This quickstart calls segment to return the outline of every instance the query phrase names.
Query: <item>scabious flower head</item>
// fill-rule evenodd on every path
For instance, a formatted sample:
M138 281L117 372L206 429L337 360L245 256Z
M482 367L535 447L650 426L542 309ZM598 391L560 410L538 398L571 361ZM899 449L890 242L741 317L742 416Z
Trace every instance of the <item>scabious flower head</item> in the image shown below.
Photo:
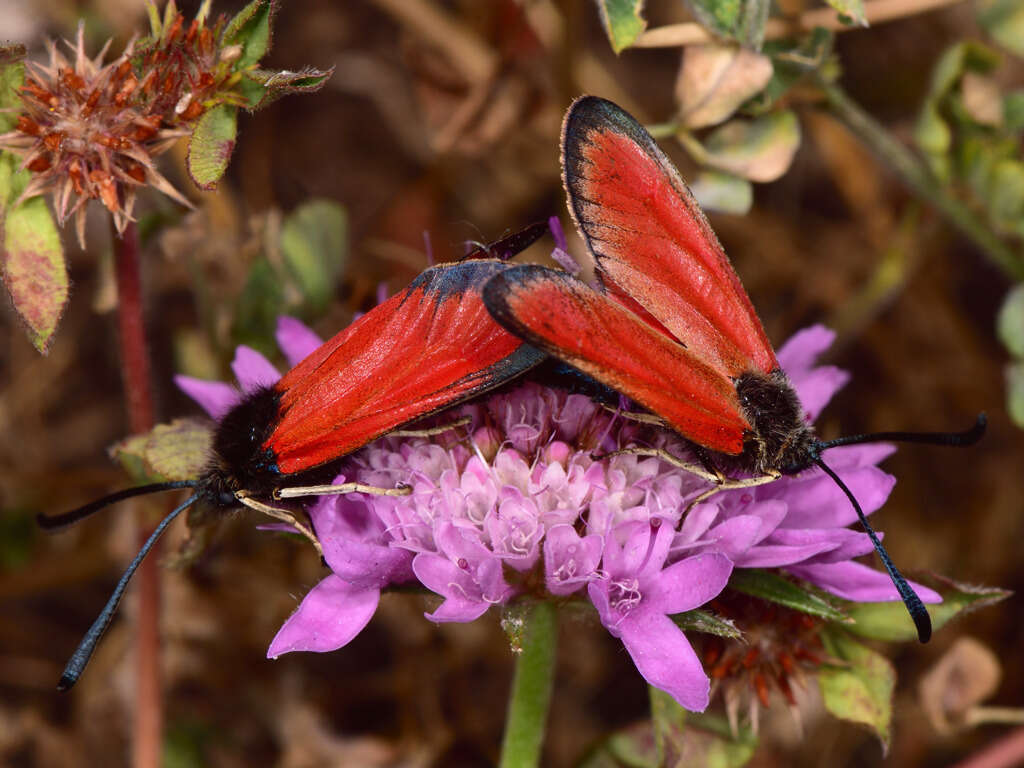
M600 456L632 445L658 445L685 456L685 443L667 430L632 420L582 395L527 381L435 417L434 424L468 422L432 437L391 436L380 439L344 460L337 482L353 481L389 489L402 482L412 488L409 496L355 495L319 498L308 511L331 573L304 600L270 645L270 657L294 650L333 650L351 641L372 617L383 587L418 582L442 599L427 618L439 622L471 622L493 606L529 599L587 599L608 631L621 640L644 678L691 710L704 710L709 700L709 679L689 641L671 617L709 603L722 593L734 568L781 568L835 594L857 600L899 600L887 576L851 560L872 550L866 535L846 528L856 518L845 496L817 469L761 487L722 492L694 506L708 482L658 458L625 454ZM798 335L778 353L812 417L847 379L840 370L812 366L815 357L831 342L831 333L817 326ZM874 465L892 451L886 446L854 446L829 452L834 466L870 514L883 503L894 481ZM179 377L178 384L217 419L241 396L228 385ZM233 368L244 391L276 381L277 371L257 353L240 347ZM292 365L314 349L320 341L297 321L281 318L277 339ZM927 602L939 597L922 587L919 592Z

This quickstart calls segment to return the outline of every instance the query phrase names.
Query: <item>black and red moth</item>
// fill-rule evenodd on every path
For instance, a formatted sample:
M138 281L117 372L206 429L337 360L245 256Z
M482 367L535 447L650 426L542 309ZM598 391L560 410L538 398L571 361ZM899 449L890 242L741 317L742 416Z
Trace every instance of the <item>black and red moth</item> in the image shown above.
M562 169L570 213L594 261L598 286L594 288L564 272L535 265L518 266L497 274L484 289L484 302L496 320L524 340L634 400L688 440L708 462L708 451L729 456L731 464L758 475L794 473L816 465L829 475L847 495L913 619L922 643L931 637L930 617L918 596L895 567L851 492L820 457L825 448L884 439L966 446L981 438L985 425L984 415L964 434L883 433L820 441L807 421L795 391L780 368L772 346L748 296L703 213L679 173L646 130L634 118L609 100L584 96L571 105L562 128Z
M77 681L111 619L129 580L151 547L179 514L197 501L219 507L273 505L284 489L330 482L338 460L397 428L498 387L538 364L545 356L494 322L481 301L482 286L508 266L499 260L475 258L463 263L440 265L427 269L406 288L366 313L291 369L274 385L249 394L222 418L216 429L208 468L197 480L154 484L120 491L64 515L40 518L41 525L50 528L70 524L113 502L138 495L179 488L193 488L193 494L161 522L124 573L109 600L68 663L58 687L64 691ZM530 237L519 237L512 247L523 248L541 232L536 230Z

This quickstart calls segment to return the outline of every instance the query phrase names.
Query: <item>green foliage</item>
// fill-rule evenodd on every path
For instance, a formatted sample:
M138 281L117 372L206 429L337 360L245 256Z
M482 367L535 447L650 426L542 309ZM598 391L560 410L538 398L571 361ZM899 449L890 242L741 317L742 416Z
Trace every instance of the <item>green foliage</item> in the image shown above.
M753 202L753 186L750 181L731 174L712 170L705 170L700 172L689 186L699 204L704 208L737 215L745 215L751 209Z
M798 121L794 112L786 110L769 113L749 120L736 118L717 128L701 143L691 137L681 135L680 140L695 159L717 170L757 182L766 182L776 180L788 169L799 146L801 134Z
M347 218L343 208L330 200L310 200L299 207L285 220L281 233L281 251L287 266L304 299L307 311L317 315L326 311L330 300L333 296L337 280L345 265L347 258Z
M670 617L683 632L695 631L738 640L742 637L742 633L731 621L719 617L710 612L698 609L674 615Z
M896 678L894 668L885 657L863 645L841 630L823 631L822 638L826 652L840 663L822 668L817 675L818 683L826 709L838 718L864 725L871 729L880 740L885 753L888 749L891 736L892 700Z
M279 314L291 314L306 318L317 317L325 311L334 295L337 283L348 262L347 218L344 208L332 201L312 198L284 218L277 241L265 245L267 252L259 256L251 265L246 282L237 301L233 326L233 341L250 345L269 355L276 355L276 347L271 343Z
M160 424L148 433L128 437L113 446L111 452L137 483L185 480L194 479L200 475L209 459L213 435L210 422L187 419L177 419L168 424Z
M237 134L237 108L224 104L220 104L208 110L198 119L189 143L187 163L189 173L194 183L203 190L215 189L226 170L236 142Z
M0 153L0 215L2 219L2 268L3 280L16 312L25 325L31 341L39 352L45 353L52 341L68 298L69 282L62 246L53 217L43 198L37 196L24 200L19 199L29 180L28 172L18 170L19 160L10 153Z
M1018 56L1024 56L1024 4L1017 0L980 0L975 5L979 22L994 39L1002 46Z
M239 69L244 69L257 64L269 50L272 37L272 22L277 10L277 2L273 0L253 0L229 22L224 32L223 41L224 46L240 45L243 51L236 64Z
M802 586L775 572L759 569L735 569L730 577L729 588L750 596L781 605L788 608L831 621L845 622L849 621L847 614L825 599L819 591Z
M846 628L849 632L866 638L891 642L914 641L917 637L916 629L902 602L898 601L875 603L848 603L843 601L843 610L852 622ZM926 606L936 631L955 618L1006 599L1011 592L996 588L969 585L938 577L927 579L928 585L941 594L944 602Z
M598 7L603 25L613 49L617 54L632 45L646 27L646 22L643 16L644 0L597 0Z

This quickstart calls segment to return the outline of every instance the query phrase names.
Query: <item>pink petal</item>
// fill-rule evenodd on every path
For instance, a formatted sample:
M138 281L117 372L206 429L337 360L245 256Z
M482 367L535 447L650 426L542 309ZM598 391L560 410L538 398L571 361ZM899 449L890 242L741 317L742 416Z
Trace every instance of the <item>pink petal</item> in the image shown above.
M715 598L725 587L731 574L733 565L729 558L719 553L704 553L680 561L664 569L644 595L643 603L651 610L666 614L675 614L696 608Z
M218 381L207 381L184 375L175 375L174 380L175 384L209 414L212 419L219 420L230 410L241 401L241 396L236 388L226 383Z
M796 374L810 369L814 364L819 356L831 346L836 336L835 332L823 325L818 324L801 330L789 338L778 350L776 356L781 368L792 378Z
M691 711L700 712L705 711L709 700L710 682L702 667L701 663L685 635L671 619L659 613L646 611L634 611L620 625L622 641L640 673L649 684L670 694L683 707Z
M316 333L298 319L287 316L279 316L275 336L278 346L286 358L290 366L294 367L311 353L321 346L323 342Z
M280 379L280 373L260 352L241 344L236 350L235 358L232 363L232 369L243 391L247 394L263 387L270 387Z
M378 605L380 593L379 589L354 587L333 574L328 576L308 593L298 608L279 630L268 650L268 658L275 658L284 653L295 651L309 651L324 652L336 650L350 642L367 624L372 617Z
M845 599L857 602L870 602L893 601L901 599L887 573L876 570L860 563L849 561L837 563L789 566L787 570L794 575L812 583L833 594ZM915 591L924 603L942 603L941 595L922 585L910 582Z
M820 366L800 376L793 382L797 390L799 399L809 421L814 421L836 393L848 383L851 377L849 373L841 369L831 366Z

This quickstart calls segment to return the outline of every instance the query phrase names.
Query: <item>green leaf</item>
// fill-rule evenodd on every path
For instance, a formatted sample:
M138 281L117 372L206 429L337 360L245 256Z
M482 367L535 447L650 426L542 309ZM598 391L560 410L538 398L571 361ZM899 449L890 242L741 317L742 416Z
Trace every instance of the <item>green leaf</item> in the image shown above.
M765 36L765 29L771 6L771 0L744 0L737 34L738 41L743 45L755 51L761 51Z
M816 593L805 588L774 572L758 569L735 569L730 578L728 587L741 593L784 606L788 608L832 621L845 622L849 621L847 614L842 611Z
M863 0L826 0L827 4L839 12L842 23L849 25L855 24L866 28L868 24L865 14Z
M989 212L994 222L1004 228L1009 229L1020 225L1024 217L1024 162L1014 159L1003 159L993 166L989 188Z
M236 70L241 70L256 64L267 52L271 46L273 18L278 8L277 0L253 0L228 23L222 39L222 45L242 45L242 54L234 65Z
M1019 56L1024 56L1024 4L1017 0L979 0L976 6L979 22L994 39L1005 48Z
M138 482L158 482L196 479L208 465L213 436L212 425L208 422L186 419L177 419L168 424L160 424L148 433L129 437L115 444L111 449L113 455Z
M189 142L187 161L188 171L194 183L201 188L207 190L214 189L226 170L235 146L237 133L237 108L223 104L212 107L199 117Z
M705 170L700 172L690 185L691 191L703 209L738 215L744 215L749 212L753 201L753 186L749 181L727 173L709 170Z
M1024 429L1024 362L1016 362L1007 366L1005 371L1007 395L1007 408L1010 418L1019 428Z
M779 178L789 167L800 143L800 129L796 114L788 110L768 114L751 120L734 119L713 131L702 146L695 140L680 139L698 161L719 170L757 182L768 182Z
M917 631L902 602L898 601L879 603L850 603L843 601L845 612L853 622L845 627L849 632L863 637L890 642L900 642L917 640ZM943 603L927 605L934 631L938 630L954 618L996 603L1008 597L1011 593L1003 589L963 584L942 577L934 576L925 581L943 596Z
M690 129L718 124L734 113L738 107L763 89L772 77L772 61L767 57L734 45L703 44L687 46L684 50L682 65L676 88L682 122Z
M699 23L716 33L728 37L735 37L738 29L743 12L743 0L688 0L687 4L696 17Z
M644 0L597 0L600 16L611 45L616 54L632 45L640 34L645 30L647 23L643 16Z
M733 639L742 639L742 632L730 621L703 610L695 609L693 610L670 616L674 623L684 631L695 631Z
M285 71L278 72L258 69L247 72L239 83L239 89L246 101L248 109L254 111L265 107L282 96L295 93L311 93L320 90L334 71L334 67L325 71L309 68L297 72Z
M24 65L20 60L8 61L0 61L0 132L7 132L13 130L17 122L18 115L22 110L22 104L18 90L24 82ZM24 54L23 46L20 55Z
M1005 95L1003 108L1006 131L1012 135L1016 135L1024 131L1024 90L1016 90Z
M298 284L309 308L315 315L324 312L335 292L337 280L347 260L347 218L344 208L331 200L315 199L298 206L284 221L281 232L281 250L285 263Z
M606 766L628 766L632 768L658 768L662 766L684 766L688 768L740 768L748 763L756 752L757 740L752 737L732 737L727 727L714 731L695 726L694 721L703 719L670 704L671 715L657 724L663 729L660 740L653 722L639 723L616 732L603 743L582 765L588 768L602 768Z
M68 299L69 283L62 245L57 228L49 208L42 197L37 196L23 202L13 209L7 208L8 202L3 200L3 254L2 271L4 283L17 313L27 327L30 340L40 353L46 354L58 325ZM0 194L9 195L8 200L20 193L15 177L21 175L13 173L14 158L6 154L0 161Z
M277 354L276 346L272 341L278 315L284 310L285 304L284 280L264 256L251 263L246 283L237 301L235 312L232 337L235 344L246 344L255 348L268 355Z
M794 47L792 41L768 41L761 52L770 57L773 67L772 77L759 94L744 107L744 111L752 115L763 114L772 110L779 101L790 89L814 72L827 78L829 65L832 60L834 35L828 30L817 26Z
M824 631L821 636L826 650L831 656L846 663L842 666L825 666L818 672L818 682L826 709L838 718L868 726L878 737L885 753L889 748L892 711L892 699L896 678L894 669L886 658L856 641L842 630Z

